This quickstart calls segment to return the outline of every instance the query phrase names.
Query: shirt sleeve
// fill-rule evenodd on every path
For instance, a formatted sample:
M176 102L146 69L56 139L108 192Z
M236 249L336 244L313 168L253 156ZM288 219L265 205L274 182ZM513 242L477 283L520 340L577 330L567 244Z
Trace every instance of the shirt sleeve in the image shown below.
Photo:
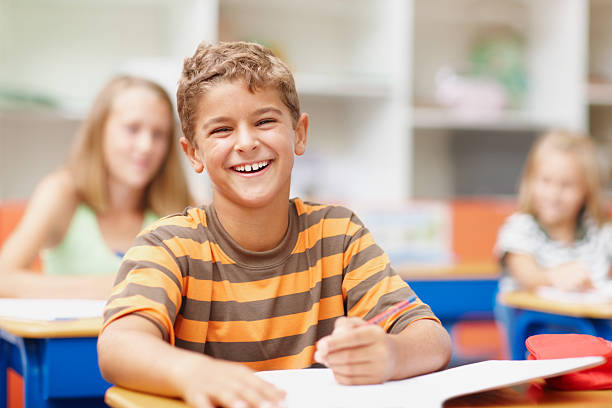
M504 258L507 253L513 253L529 255L534 255L539 247L540 237L543 233L535 220L531 215L520 213L515 213L509 217L499 230L497 241L494 248L494 254L499 261L504 264Z
M342 292L346 306L347 315L359 317L366 320L371 318L393 306L397 303L414 295L413 291L391 267L387 256L384 252L375 242L370 232L365 228L360 220L353 214L348 225L347 237L344 248L344 268ZM428 306L418 298L412 307L388 317L381 325L388 333L397 333L416 320L429 319L439 321Z
M124 256L112 291L104 310L104 322L103 329L112 322L124 316L134 313L141 315L156 324L167 341L174 344L174 333L173 326L182 301L182 273L177 259L159 236L158 231L149 229L139 235L132 246Z

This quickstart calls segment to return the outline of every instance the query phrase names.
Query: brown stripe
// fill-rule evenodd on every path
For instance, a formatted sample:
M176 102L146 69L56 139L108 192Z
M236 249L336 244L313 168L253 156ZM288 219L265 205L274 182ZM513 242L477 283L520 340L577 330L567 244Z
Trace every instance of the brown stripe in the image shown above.
M253 321L305 312L311 310L314 304L318 303L320 299L324 299L341 294L341 276L337 275L332 277L326 278L319 282L309 291L263 300L241 303L233 301L218 302L200 301L183 297L183 304L181 313L186 319L200 321Z
M361 225L363 225L354 215L349 209L341 206L328 206L314 211L309 214L305 213L298 216L299 233L319 223L324 219L346 219L347 226L351 222Z
M331 333L333 329L336 318L330 318L318 322L318 324L310 326L306 332L299 335L285 337L255 342L206 342L204 346L204 352L208 355L222 359L239 362L250 362L266 360L298 354L305 348L312 345L322 337ZM176 339L176 345L189 350L198 351L202 350L202 344L182 340L178 337Z
M377 245L372 245L357 253L353 254L350 259L349 263L344 269L343 273L346 277L347 274L363 265L369 261L384 254L384 251Z
M202 243L208 241L210 236L210 232L207 227L203 226L202 224L198 224L196 228L192 228L175 225L163 225L151 231L150 233L141 235L136 238L133 245L148 245L151 243L146 238L151 236L155 237L155 241L162 241L178 237L182 238L191 239L198 243Z
M171 321L174 321L177 311L176 306L169 297L165 289L157 287L151 287L133 283L129 283L122 291L109 297L107 304L110 304L114 299L125 298L132 296L140 295L145 297L166 307L166 309Z
M360 281L360 283L355 286L351 289L347 291L346 295L347 303L347 310L349 310L376 284L392 274L389 267L386 268L378 272L374 273L367 278Z
M324 256L329 256L342 253L343 249L344 236L336 236L317 241L307 253L297 253L290 256L285 263L276 268L250 270L250 269L238 265L230 264L222 264L220 265L216 262L204 261L187 257L179 257L176 260L182 272L189 271L189 276L196 279L219 281L228 281L232 283L240 283L268 279L292 273L298 271L303 271L316 266L317 261Z
M113 316L128 308L128 306L122 306L124 307L107 308L106 306L103 312L103 318L105 323Z

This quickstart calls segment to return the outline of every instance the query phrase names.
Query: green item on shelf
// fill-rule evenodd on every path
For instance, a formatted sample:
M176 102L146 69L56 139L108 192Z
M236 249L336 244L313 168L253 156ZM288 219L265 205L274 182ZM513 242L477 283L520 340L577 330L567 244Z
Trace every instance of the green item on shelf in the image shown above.
M510 107L517 108L521 106L528 88L525 64L525 47L523 39L520 35L512 32L505 31L501 32L490 32L475 43L470 55L470 66L469 75L476 77L485 77L494 79L503 85L506 90Z
M12 108L38 107L49 108L57 108L59 105L57 101L53 98L43 94L25 91L17 89L6 88L0 87L0 106Z

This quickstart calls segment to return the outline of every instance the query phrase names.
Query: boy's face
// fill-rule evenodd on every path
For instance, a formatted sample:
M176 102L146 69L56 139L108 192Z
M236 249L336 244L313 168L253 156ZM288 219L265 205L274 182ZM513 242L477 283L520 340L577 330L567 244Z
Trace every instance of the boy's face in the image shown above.
M264 88L251 93L242 81L217 83L200 99L195 124L193 141L189 142L186 138L181 138L181 144L195 171L199 173L206 170L210 178L215 202L226 200L243 207L252 208L261 208L277 199L285 200L289 198L290 180L295 155L302 155L305 150L307 136L308 118L307 114L302 114L294 130L291 116L288 109L281 100L278 91L273 88Z

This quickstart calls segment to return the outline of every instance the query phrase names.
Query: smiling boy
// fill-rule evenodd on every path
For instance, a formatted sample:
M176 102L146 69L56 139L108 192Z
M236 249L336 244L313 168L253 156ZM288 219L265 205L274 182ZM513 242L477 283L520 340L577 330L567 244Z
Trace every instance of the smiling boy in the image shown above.
M191 406L256 407L283 405L284 392L258 378L252 370L303 368L324 364L333 370L336 380L344 384L368 384L409 377L445 367L450 357L449 336L426 304L418 300L414 307L389 317L380 325L363 325L364 321L414 294L392 269L384 252L375 244L370 233L350 210L339 206L311 204L289 196L294 157L305 153L309 117L300 111L293 78L287 66L266 49L256 44L238 42L199 46L193 57L186 59L177 94L178 108L184 134L180 143L196 173L206 172L212 183L213 203L165 218L143 231L125 257L104 314L105 322L98 344L100 366L105 378L116 384L144 391L184 398Z

